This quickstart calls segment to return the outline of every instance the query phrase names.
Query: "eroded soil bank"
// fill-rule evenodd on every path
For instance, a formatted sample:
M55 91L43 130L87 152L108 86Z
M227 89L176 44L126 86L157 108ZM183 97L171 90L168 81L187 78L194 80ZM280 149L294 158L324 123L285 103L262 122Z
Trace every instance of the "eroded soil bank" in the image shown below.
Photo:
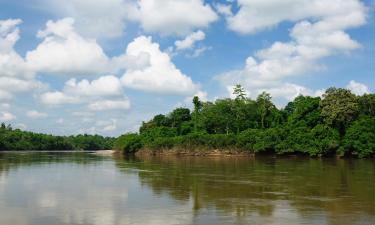
M247 151L236 149L199 149L201 148L193 149L178 148L164 149L159 149L157 150L145 148L140 150L135 153L136 156L155 155L168 155L195 156L240 156L253 157L255 154Z

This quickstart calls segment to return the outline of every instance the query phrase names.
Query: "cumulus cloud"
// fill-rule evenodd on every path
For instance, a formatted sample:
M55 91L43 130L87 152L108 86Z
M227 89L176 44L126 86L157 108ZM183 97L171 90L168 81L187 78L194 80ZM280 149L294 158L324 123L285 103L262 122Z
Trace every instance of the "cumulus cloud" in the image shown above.
M370 93L369 88L364 84L357 82L353 80L352 79L346 87L346 88L350 90L355 94L357 95L361 95L365 94Z
M233 15L228 15L227 20L229 29L245 34L258 32L268 28L271 28L284 21L296 22L308 18L312 18L316 20L320 20L323 18L330 20L330 23L343 24L351 23L353 25L362 24L365 18L362 12L365 8L359 0L334 0L330 1L322 0L306 0L268 1L260 1L238 0L237 4L239 8L238 12Z
M184 103L187 104L192 105L193 98L196 96L198 97L200 101L206 101L208 100L207 96L208 98L208 93L204 91L198 90L200 91L197 91L194 95L186 97L184 100Z
M191 78L181 72L172 62L168 54L160 50L159 44L152 42L151 37L140 36L128 45L126 51L126 55L135 57L141 54L148 54L149 64L143 68L139 68L135 69L129 68L128 69L121 79L122 83L127 87L139 90L162 94L190 95L197 91L198 86L192 82Z
M227 4L217 3L216 5L215 3L215 8L217 11L219 13L225 16L232 16L233 14L231 8L232 6Z
M19 35L20 29L19 31L18 25L22 23L22 20L18 19L10 19L6 20L0 20L0 77L12 77L33 78L34 73L28 69L22 57L14 50L14 46L19 39Z
M195 29L208 27L211 22L217 21L218 17L212 8L202 0L165 0L161 1L153 0L144 0L136 2L129 14L129 19L139 22L143 29L148 32L155 32L164 35L186 35Z
M109 60L101 48L94 39L85 38L79 35L74 29L74 18L65 18L57 21L48 21L44 30L39 30L37 37L44 39L35 49L26 53L26 60L29 67L38 72L43 73L48 73L68 75L88 75L104 73L108 71L109 64Z
M55 92L49 92L43 93L40 97L40 99L43 104L50 105L55 105L70 104L79 103L80 101L80 99L78 97L74 96L70 96L65 94L65 93L57 91L53 91Z
M78 81L74 78L67 81L64 86L62 91L57 91L47 92L41 95L40 100L41 98L42 103L49 105L54 105L69 104L80 103L92 100L92 98L98 98L115 96L119 96L123 94L122 87L120 80L116 77L112 75L107 75L91 81L85 79Z
M48 114L41 112L36 111L38 110L31 110L26 112L26 116L32 119L36 119L49 117L48 116Z
M3 122L8 122L13 120L16 119L16 116L9 112L0 112L0 121Z
M185 39L181 40L177 40L175 43L176 49L179 50L189 49L193 47L196 42L201 41L205 39L205 33L202 31L200 30L193 33L192 33L185 37Z
M93 102L91 102L88 106L89 110L94 111L116 110L126 110L130 108L130 102L126 97L125 99L109 100L100 100Z
M125 21L127 13L129 7L127 6L129 1L125 0L94 0L96 1L88 0L36 0L40 7L47 11L51 12L60 17L71 17L75 19L77 28L83 35L96 38L112 38L121 36L125 27Z
M24 92L34 90L45 87L45 85L40 82L35 80L34 77L35 73L29 68L23 58L14 50L14 46L19 39L19 30L18 26L22 21L19 19L10 19L6 20L0 20L0 99L4 100L8 100L12 98L15 93Z
M349 36L344 30L359 26L365 23L366 13L366 9L360 1L356 0L347 0L323 1L319 0L309 1L273 1L269 2L257 1L239 1L238 3L243 6L238 13L232 17L228 18L230 28L239 32L246 33L255 32L284 21L303 20L296 23L290 31L290 36L291 40L288 42L275 42L270 47L257 51L255 55L247 58L245 68L227 72L218 77L224 86L233 85L237 83L241 83L253 93L258 93L262 90L268 90L278 96L288 99L299 94L313 92L305 87L285 81L287 78L299 76L303 75L307 72L317 70L322 67L317 63L322 58L341 53L345 53L359 48L360 44ZM272 10L278 11L274 15ZM253 24L247 21L255 21ZM305 11L305 13L299 13Z
M114 96L122 94L122 88L121 83L119 79L113 75L109 75L103 76L95 80L91 81L84 79L78 82L75 78L68 80L65 84L64 89L64 93L74 96Z

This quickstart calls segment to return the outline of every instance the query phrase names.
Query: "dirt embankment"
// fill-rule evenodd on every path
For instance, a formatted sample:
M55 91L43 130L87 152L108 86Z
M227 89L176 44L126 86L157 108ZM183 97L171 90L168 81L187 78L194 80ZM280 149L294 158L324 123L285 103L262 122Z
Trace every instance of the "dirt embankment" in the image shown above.
M180 148L164 149L160 149L156 150L144 148L144 149L139 150L136 154L137 156L150 155L171 155L192 156L245 156L250 157L254 156L254 154L250 152L236 149L188 149Z

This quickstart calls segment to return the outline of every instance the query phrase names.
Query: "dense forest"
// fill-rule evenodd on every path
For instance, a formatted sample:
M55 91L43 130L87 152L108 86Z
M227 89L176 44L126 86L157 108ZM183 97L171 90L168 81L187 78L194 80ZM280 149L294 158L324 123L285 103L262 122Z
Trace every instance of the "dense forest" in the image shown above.
M99 136L100 135L91 135L83 134L85 135L67 136L56 136L44 134L22 131L18 129L14 129L9 125L5 125L3 122L0 127L0 151L31 150L38 150L42 151L53 150L93 150L112 149L113 143L115 138Z
M219 99L214 102L202 102L198 97L194 97L193 102L194 107L192 111L187 108L176 108L167 115L157 115L149 121L143 123L138 133L130 133L120 136L114 143L115 148L128 153L135 152L142 148L154 150L167 149L198 149L205 150L216 149L220 150L227 149L236 149L253 153L282 154L301 154L313 156L352 156L361 158L374 156L375 150L375 94L365 94L358 97L346 89L332 87L326 90L322 97L299 96L289 103L282 109L278 109L271 100L270 94L263 92L254 100L246 97L246 91L238 84L234 89L233 93L236 97L232 99Z

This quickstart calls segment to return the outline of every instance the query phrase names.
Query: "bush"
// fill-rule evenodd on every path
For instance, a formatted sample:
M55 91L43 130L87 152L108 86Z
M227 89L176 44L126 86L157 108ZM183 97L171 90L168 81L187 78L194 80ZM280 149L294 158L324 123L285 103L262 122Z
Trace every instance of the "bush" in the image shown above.
M340 153L343 154L350 152L355 155L361 158L370 156L375 153L375 118L366 117L362 117L353 123L349 128L346 133L344 137L343 142L344 147Z
M141 148L143 147L142 140L141 136L137 134L126 134L121 136L115 141L114 146L115 149L118 150L124 151L126 153L133 153L137 151Z

